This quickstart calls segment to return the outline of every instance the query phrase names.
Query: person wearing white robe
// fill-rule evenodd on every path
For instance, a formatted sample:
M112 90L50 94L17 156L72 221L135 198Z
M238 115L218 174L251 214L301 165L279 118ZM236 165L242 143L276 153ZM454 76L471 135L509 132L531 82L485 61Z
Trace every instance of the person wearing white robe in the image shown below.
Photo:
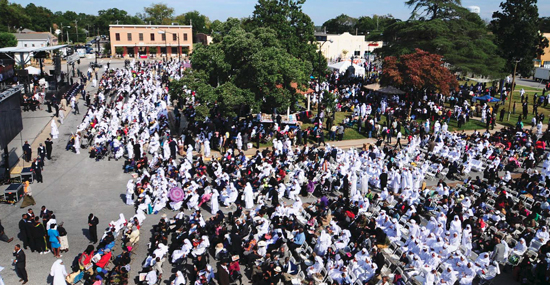
M465 267L461 268L459 276L459 284L464 285L471 285L476 275L476 273L474 269L472 264L468 262Z
M524 238L521 238L516 244L512 251L512 253L518 256L521 256L526 252L528 248L527 246Z
M66 285L66 283L65 279L68 274L67 274L65 266L62 261L63 260L59 259L54 262L54 263L51 268L50 274L53 278L53 285Z
M254 195L252 187L250 183L248 182L244 190L244 197L243 197L245 204L245 208L248 209L252 209L254 206Z
M186 152L186 157L188 161L192 163L193 161L193 148L191 144L189 144L187 149Z
M460 233L462 230L462 224L458 216L456 215L455 214L453 221L451 221L450 228L449 230L451 233L456 232Z
M81 142L80 144L81 138L80 133L75 134L74 147L76 154L80 154Z
M133 197L132 197L134 193L134 189L135 187L134 182L131 178L127 183L126 201L126 204L129 205L134 205Z
M50 133L52 137L52 139L58 139L59 131L56 123L55 120L51 120L51 133Z
M219 211L219 204L218 197L219 199L219 194L218 190L214 189L212 192L211 201L210 200L211 206L211 214L214 215Z
M327 234L325 230L322 230L319 238L315 247L315 252L316 252L318 256L324 256L331 245L332 243L330 235Z
M205 157L210 157L211 151L210 145L210 141L207 139L205 139L204 142L204 153Z
M470 225L466 225L466 228L463 230L462 235L462 245L465 249L465 256L470 256L472 248L472 236L471 229Z
M446 284L451 285L455 284L455 283L457 279L457 272L453 270L451 266L446 266L446 268L441 275L441 279L440 284Z

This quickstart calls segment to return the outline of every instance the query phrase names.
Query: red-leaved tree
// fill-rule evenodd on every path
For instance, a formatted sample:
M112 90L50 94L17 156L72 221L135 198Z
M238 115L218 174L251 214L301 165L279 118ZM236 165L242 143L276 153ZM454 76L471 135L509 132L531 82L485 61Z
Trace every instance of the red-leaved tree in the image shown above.
M458 88L458 83L455 77L448 68L444 67L444 62L442 56L436 54L432 54L417 48L415 53L403 55L398 58L393 56L384 57L383 70L380 82L384 85L391 85L397 87L411 87L418 91L438 91L445 95L449 95L450 90Z

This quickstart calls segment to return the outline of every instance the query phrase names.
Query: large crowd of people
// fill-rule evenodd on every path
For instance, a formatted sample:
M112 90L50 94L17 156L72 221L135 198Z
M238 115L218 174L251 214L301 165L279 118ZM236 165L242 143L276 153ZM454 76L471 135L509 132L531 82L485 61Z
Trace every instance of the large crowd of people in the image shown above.
M214 115L202 121L195 120L193 96L173 102L168 95L169 78L177 78L182 68L177 61L133 62L125 68L107 71L99 82L100 90L88 99L88 111L66 149L78 152L85 145L92 159L124 159L123 171L135 173L127 183L126 204L135 206L136 214L129 222L122 217L111 224L96 249L88 248L82 255L81 269L94 280L123 276L117 284L126 284L129 258L113 267L108 266L111 246L121 236L125 255L139 240L140 226L147 215L174 210L174 215L163 214L153 232L138 280L144 284L155 284L162 279L171 279L173 284L202 284L214 281L224 285L240 281L245 274L252 284L302 283L357 284L379 281L383 284L407 284L415 280L424 284L470 284L494 279L504 269L513 267L513 277L522 282L548 282L550 258L550 237L548 232L550 161L546 148L548 133L543 131L541 117L531 129L518 125L490 132L491 122L483 132L449 132L449 120L465 123L480 113L485 123L498 114L497 106L488 104L474 106L467 98L470 92L453 93L451 99L435 93L419 98L412 95L379 97L362 88L364 82L356 78L344 80L334 73L323 83L311 82L315 91L329 90L338 99L337 110L352 112L343 122L333 123L326 110L316 117L302 116L314 123L315 128L286 127L275 114L274 124L264 125L253 115L238 121ZM379 142L345 150L329 145L307 144L312 140L319 143L324 129L338 136L340 128L356 128ZM253 141L272 140L273 146L245 156ZM167 260L177 274L168 277L162 268ZM481 86L468 90L474 92L496 92ZM180 135L177 129L183 119L187 126ZM220 150L220 157L213 157L211 150ZM396 146L390 145L392 136L399 140ZM450 102L455 106L451 109L444 106ZM401 146L401 136L408 141Z

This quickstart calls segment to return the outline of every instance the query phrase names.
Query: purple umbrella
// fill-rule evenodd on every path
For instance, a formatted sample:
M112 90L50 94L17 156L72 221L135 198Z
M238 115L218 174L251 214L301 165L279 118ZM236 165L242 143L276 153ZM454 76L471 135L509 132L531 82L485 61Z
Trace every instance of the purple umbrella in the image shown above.
M174 188L171 188L168 196L172 201L177 202L182 201L184 198L184 192L181 188L177 187L172 187Z

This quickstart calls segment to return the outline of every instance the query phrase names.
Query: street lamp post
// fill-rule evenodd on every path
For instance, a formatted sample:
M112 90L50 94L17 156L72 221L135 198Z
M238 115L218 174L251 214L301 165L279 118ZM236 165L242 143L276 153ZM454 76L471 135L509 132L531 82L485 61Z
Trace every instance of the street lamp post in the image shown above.
M177 38L178 44L178 60L181 61L181 49L179 33L174 33L163 30L162 30L157 33L162 34L164 34L165 36L165 44L166 46L166 34L175 34ZM167 55L167 50L166 53Z
M516 60L515 63L513 75L512 86L511 91L509 97L510 97L509 104L509 109L507 121L511 120L510 119L511 113L511 105L513 97L513 93L515 88L515 80L517 67L518 63L522 60Z
M322 57L323 59L322 52L322 48L325 43L329 42L333 43L333 40L327 40L329 41L325 41L320 45L319 52L319 65L318 63L319 71L319 78L318 83L320 86L321 81L322 69ZM321 112L321 92L320 87L319 85L318 104L318 115L320 122L321 120L321 116L320 118Z

